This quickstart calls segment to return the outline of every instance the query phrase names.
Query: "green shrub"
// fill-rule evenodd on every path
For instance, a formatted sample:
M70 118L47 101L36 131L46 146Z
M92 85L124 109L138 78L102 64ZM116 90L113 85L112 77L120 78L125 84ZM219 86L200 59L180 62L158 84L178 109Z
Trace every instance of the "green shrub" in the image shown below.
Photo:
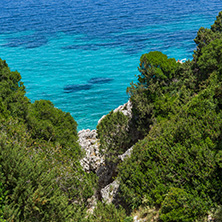
M168 193L167 193L165 198L161 205L161 207L159 217L163 222L176 222L178 221L183 222L187 222L194 221L200 216L202 217L205 213L205 206L203 202L202 203L200 198L196 198L192 195L188 193L183 189L179 188L171 188Z
M132 218L126 216L125 210L122 208L121 207L118 209L112 204L106 204L99 202L98 202L97 206L94 210L94 211L93 215L90 216L88 221L91 222L131 222L132 220Z
M7 194L5 190L4 184L1 182L0 183L0 222L2 218L3 219L4 210L5 202L6 194ZM0 171L1 175L0 178L2 178L5 176L2 174L2 170L0 165Z
M221 56L222 48L222 39L215 39L208 44L210 45L205 46L202 50L202 54L199 58L197 63L200 70L201 75L201 79L202 79L206 80L210 75L211 73L216 72L217 72L220 77L221 80L222 76L222 61L221 63L222 55Z
M25 221L60 221L68 216L68 212L70 208L67 197L63 196L58 186L55 181L56 177L55 169L48 171L43 161L33 154L29 156L25 148L21 143L7 137L7 135L3 135L0 140L0 149L2 169L5 177L1 177L1 180L5 185L7 192L7 198L4 209L4 218L8 220Z
M76 221L80 221L84 216L86 201L93 193L93 187L95 184L95 175L91 174L86 174L78 162L79 156L77 140L76 124L72 125L74 119L69 115L67 115L60 110L55 109L51 103L47 102L45 111L48 115L52 114L53 120L48 120L58 137L48 141L42 137L38 137L38 133L34 134L32 130L28 130L28 126L19 118L2 115L0 115L0 153L1 171L0 180L3 185L6 192L6 196L0 194L2 198L0 202L1 206L1 213L6 220L25 221ZM39 113L42 125L48 121L40 111L44 112L44 108L36 111L36 117ZM62 123L67 124L68 131L66 136L67 140L67 145L65 141L64 129Z
M53 147L47 144L35 142L31 137L27 131L26 126L13 119L0 120L0 130L1 134L0 141L0 153L1 171L0 180L3 185L6 192L6 197L4 203L3 218L7 220L24 221L78 221L85 216L85 206L88 198L93 195L93 187L95 183L95 176L91 174L86 174L82 169L78 161L69 157L59 152ZM56 158L58 154L61 158Z
M100 139L100 150L105 154L108 159L110 159L114 160L117 156L118 155L123 153L129 148L131 143L132 143L129 133L129 118L126 116L121 112L115 112L111 111L108 115L105 116L97 127L98 138Z
M24 119L27 113L28 105L28 104L30 104L29 98L25 97L25 88L22 82L21 83L21 78L20 74L16 71L12 72L9 68L6 62L0 59L0 103L4 103L3 104L5 108L11 116L16 117L20 117L18 118Z
M35 101L35 103L29 105L28 113L26 118L26 122L29 130L31 134L34 139L43 140L53 143L55 145L62 147L61 151L65 153L78 159L81 155L81 151L80 147L77 142L78 137L77 134L77 124L73 118L69 113L66 113L59 109L55 108L53 104L49 101L41 100L39 101Z
M212 217L214 218L216 222L222 222L222 207L220 204L216 209L216 210Z

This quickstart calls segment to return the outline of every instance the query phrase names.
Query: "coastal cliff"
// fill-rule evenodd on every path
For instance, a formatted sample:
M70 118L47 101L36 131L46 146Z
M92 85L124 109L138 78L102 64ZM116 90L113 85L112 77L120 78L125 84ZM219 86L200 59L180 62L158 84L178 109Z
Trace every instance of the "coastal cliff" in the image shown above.
M222 12L220 12L214 24L208 29L200 28L194 41L197 45L192 61L187 61L182 64L162 53L156 51L143 54L140 59L138 80L126 89L130 97L130 101L104 116L99 122L96 130L83 130L77 133L77 124L71 115L55 107L50 101L40 100L33 103L26 97L26 92L19 73L11 71L6 62L0 59L0 221L44 221L123 222L141 221L156 222L167 222L208 221L221 222L222 215L222 111Z

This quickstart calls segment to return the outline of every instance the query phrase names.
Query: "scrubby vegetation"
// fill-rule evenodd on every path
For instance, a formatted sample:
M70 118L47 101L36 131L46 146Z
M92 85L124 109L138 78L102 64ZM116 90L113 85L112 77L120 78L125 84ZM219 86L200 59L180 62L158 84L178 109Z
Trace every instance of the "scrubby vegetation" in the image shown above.
M127 217L125 210L121 207L118 209L116 208L114 204L106 204L99 202L98 203L98 204L94 211L94 213L89 217L87 222L102 222L100 221L107 222L131 222L133 221L132 217Z
M116 157L120 154L124 153L125 150L126 152L126 147L129 147L132 142L132 138L130 137L129 126L129 118L126 116L121 112L115 112L111 111L109 114L108 113L97 127L97 132L98 136L100 139L100 149L101 153L105 154L106 158L110 161L116 161Z
M79 220L84 217L86 201L93 193L93 187L95 187L95 175L85 173L80 166L79 161L82 155L81 150L77 142L77 136L76 123L69 113L65 113L55 108L50 101L36 101L33 105L25 95L25 88L21 81L21 77L19 73L10 71L5 61L0 60L0 171L0 216L8 221L74 221Z
M5 61L0 60L0 221L132 221L132 215L141 209L142 213L148 220L164 222L182 221L204 221L208 214L217 221L221 221L222 191L222 13L221 11L211 29L200 28L195 39L197 46L193 56L193 60L181 64L159 52L150 52L141 56L139 67L138 81L134 83L127 89L133 106L133 115L131 119L118 112L112 112L105 117L97 127L98 137L100 141L100 150L105 153L107 163L115 161L117 156L134 144L133 154L116 168L120 182L120 188L121 206L107 205L99 202L92 215L86 215L87 199L92 196L96 186L96 176L92 173L85 173L80 165L79 161L83 154L77 142L77 124L71 116L54 107L51 102L42 100L31 103L25 95L25 89L19 73L11 71Z
M159 221L204 221L204 217L218 207L222 202L221 196L222 190L221 158L222 142L222 75L221 67L222 41L222 32L221 25L222 13L221 11L211 29L200 28L195 39L198 48L194 51L193 60L181 64L159 52L151 52L141 56L139 68L138 82L131 84L127 91L133 104L133 122L140 140L134 145L133 154L119 166L120 191L124 206L132 211L141 207L156 209L159 213Z

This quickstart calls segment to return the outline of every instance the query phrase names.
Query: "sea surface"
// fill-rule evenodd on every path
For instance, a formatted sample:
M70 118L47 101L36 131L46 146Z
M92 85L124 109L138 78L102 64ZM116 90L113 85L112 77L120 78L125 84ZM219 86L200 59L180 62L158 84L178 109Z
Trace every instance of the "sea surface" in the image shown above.
M27 96L33 102L40 99L51 100L55 106L71 114L78 123L78 131L85 128L95 129L98 121L101 117L125 102L129 99L126 89L139 73L137 69L141 54L156 50L161 51L171 57L178 59L192 59L192 54L195 47L194 39L198 30L201 26L210 28L222 7L222 0L115 0L25 0L21 1L13 0L0 0L0 58L5 59L12 70L18 70L26 87Z

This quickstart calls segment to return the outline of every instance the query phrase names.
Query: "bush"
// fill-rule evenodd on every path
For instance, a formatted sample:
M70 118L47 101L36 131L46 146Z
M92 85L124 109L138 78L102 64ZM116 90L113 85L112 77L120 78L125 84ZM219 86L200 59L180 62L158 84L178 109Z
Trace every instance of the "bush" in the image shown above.
M112 204L106 204L99 202L98 202L97 206L94 211L93 215L90 216L88 221L91 222L131 222L133 221L132 218L126 216L125 210L122 208L121 207L118 209Z
M0 59L0 103L4 103L3 104L5 108L11 116L15 117L19 117L20 119L24 119L27 113L28 105L28 104L30 104L29 98L25 97L25 88L22 82L21 81L21 77L19 73L17 71L13 72L10 70L6 62Z
M52 168L49 172L44 162L35 155L34 154L30 155L24 146L22 141L19 142L14 138L7 136L6 132L2 132L2 136L0 140L0 151L2 170L5 176L0 178L4 185L7 192L7 198L5 202L4 213L4 218L8 220L25 221L60 221L68 216L68 212L71 206L68 206L68 201L67 197L63 196L61 191L55 181L56 177L56 172ZM14 127L13 131L19 133ZM27 135L23 134L24 138Z
M192 195L188 193L183 189L179 188L171 188L167 194L161 206L159 217L163 222L176 222L178 221L183 222L187 222L194 221L201 216L201 217L204 215L205 207L204 203L202 202L200 198L196 198Z
M115 112L111 111L108 115L105 116L97 127L98 138L100 139L100 150L105 154L108 159L113 160L120 154L124 153L130 146L132 142L129 133L129 118L126 116L121 112Z
M6 193L4 185L1 181L0 184L0 222L2 218L3 220L3 216L5 204ZM1 174L0 178L2 178L5 176L2 174L2 170L0 165L0 174Z
M81 151L80 147L77 142L78 138L77 133L77 124L73 118L69 113L66 113L59 109L55 108L53 104L49 101L41 100L39 101L35 101L35 103L30 105L28 110L28 114L26 118L26 122L29 130L31 132L32 138L49 142L53 143L55 145L63 147L61 152L66 153L72 157L78 158L81 157Z
M6 197L4 203L3 218L9 221L13 220L18 221L77 221L84 217L86 201L93 193L92 188L96 178L90 174L86 174L82 169L78 161L71 159L46 143L38 143L33 140L29 134L25 125L20 123L16 119L0 120L0 130L1 134L0 141L0 153L1 171L0 180L3 185L6 192ZM56 158L58 154L61 158Z
M213 217L214 218L216 222L222 222L222 207L220 204L216 209L214 214Z

